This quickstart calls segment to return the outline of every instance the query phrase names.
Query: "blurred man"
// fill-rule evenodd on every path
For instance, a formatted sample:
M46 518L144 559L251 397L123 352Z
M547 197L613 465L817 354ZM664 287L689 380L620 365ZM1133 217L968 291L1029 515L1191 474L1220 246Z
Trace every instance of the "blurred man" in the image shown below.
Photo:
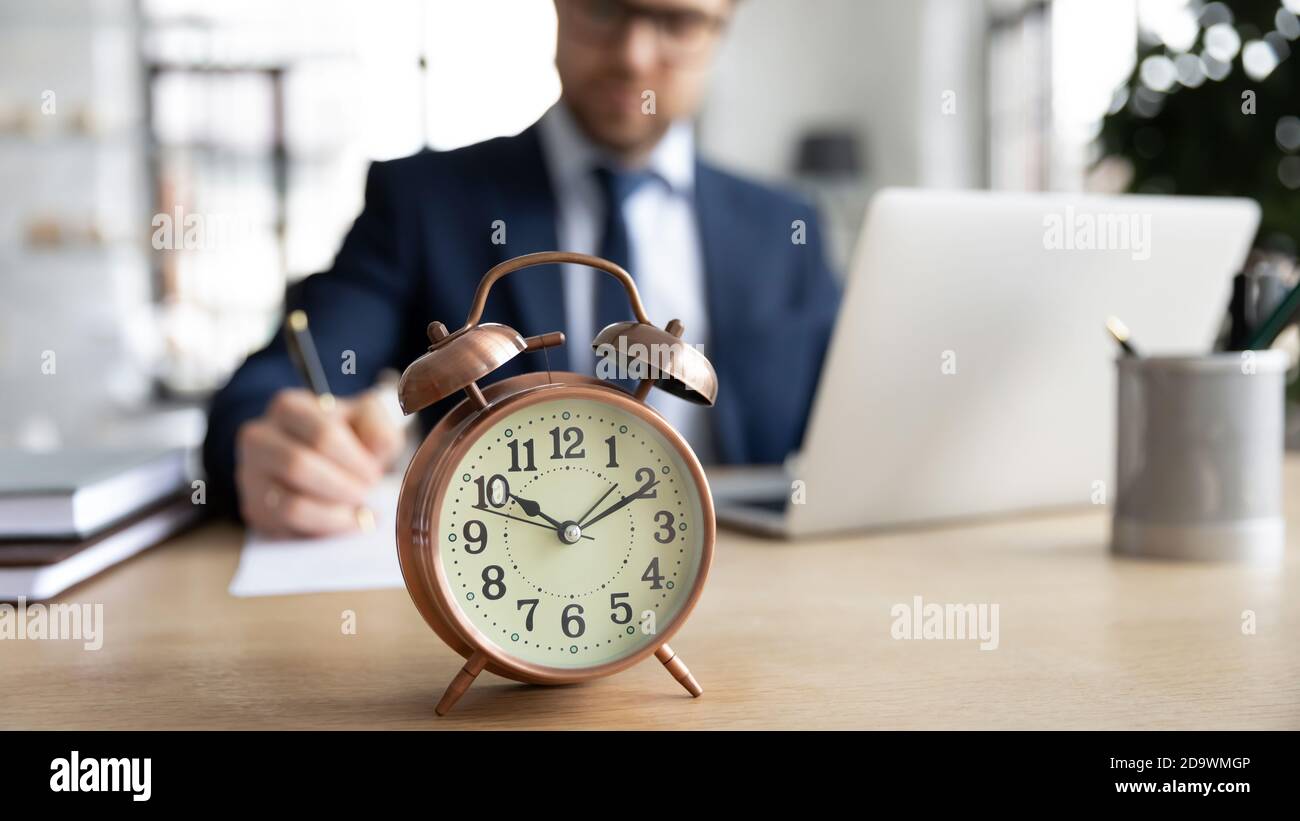
M825 262L815 214L804 202L721 171L696 157L691 120L700 104L720 38L739 0L555 0L558 22L556 64L562 85L561 101L520 135L371 165L363 211L347 236L330 271L310 277L290 297L288 307L305 309L335 390L346 398L328 412L302 389L280 338L249 358L214 399L204 454L212 498L236 505L248 524L273 534L325 534L355 527L364 495L401 451L401 433L370 387L382 368L402 369L426 350L426 323L437 318L453 328L462 324L480 277L494 264L524 253L559 249L598 254L630 269L652 321L683 320L688 342L701 343L719 374L717 406L706 410L654 391L650 400L691 443L704 462L777 463L799 445L837 304L838 292ZM568 344L548 355L551 369L593 373L591 340L601 327L631 317L626 297L613 277L576 266L547 266L507 278L494 288L484 316L528 334L565 330ZM517 357L493 375L498 379L538 367L531 357ZM451 397L420 414L427 429L457 400ZM355 374L337 372L348 351L355 355Z

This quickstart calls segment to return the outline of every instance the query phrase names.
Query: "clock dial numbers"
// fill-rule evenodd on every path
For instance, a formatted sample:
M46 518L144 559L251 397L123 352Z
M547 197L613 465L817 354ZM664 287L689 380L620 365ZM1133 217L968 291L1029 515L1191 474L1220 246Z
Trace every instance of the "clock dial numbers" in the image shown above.
M482 520L468 520L465 524L462 533L464 539L466 553L477 554L481 553L486 549L488 541L487 528Z
M585 450L582 446L584 435L581 427L571 426L564 429L562 435L559 427L552 428L550 432L553 442L553 452L552 459L580 459L585 458L586 454ZM566 444L562 452L561 438Z
M490 506L496 508L502 508L508 503L510 495L510 487L507 479L498 473L487 478L481 475L474 480L478 493L477 507L484 508Z
M659 526L654 535L655 540L662 544L667 544L671 542L676 535L673 526L675 519L674 515L669 511L665 510L661 510L655 513L654 520Z
M658 590L663 588L662 582L664 578L659 571L659 561L658 557L653 557L641 577L641 581L649 582L651 590Z
M642 483L636 493L643 498L657 498L657 492L654 488L659 483L655 476L653 469L647 467L638 469L636 473L636 478L638 482Z
M530 632L533 630L534 617L536 609L540 601L539 599L520 599L517 603L517 609L528 608L525 620L525 629Z
M534 441L530 439L522 444L514 439L507 444L511 454L511 466L509 472L536 471ZM524 466L520 467L520 453L521 447L524 453Z
M596 666L628 656L655 639L655 629L669 624L689 598L700 567L704 536L700 492L685 458L668 439L637 414L605 402L585 398L544 400L520 408L485 426L460 457L438 513L439 557L452 599L476 631L513 657L543 666L565 668Z
M611 621L616 624L623 625L630 623L633 613L631 606L627 601L620 601L620 599L625 599L630 595L627 593L611 593L610 606L612 611L611 616Z
M561 625L564 635L570 638L580 638L586 632L586 624L582 617L584 611L581 605L576 603L565 606L562 614Z
M490 600L499 600L505 595L506 589L504 583L504 569L497 565L489 565L483 569L482 575L483 583L483 595Z

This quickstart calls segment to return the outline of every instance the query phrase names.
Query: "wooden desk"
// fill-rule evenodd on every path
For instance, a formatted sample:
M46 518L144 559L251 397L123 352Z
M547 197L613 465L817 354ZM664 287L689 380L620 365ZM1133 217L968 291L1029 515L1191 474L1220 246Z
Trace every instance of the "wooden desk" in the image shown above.
M1104 510L787 544L722 531L709 587L691 620L672 643L706 689L703 698L691 700L653 658L620 675L585 685L549 689L519 685L485 673L446 719L434 717L433 703L462 663L420 620L404 589L236 600L225 593L237 563L241 533L230 525L205 525L72 592L67 600L105 604L104 648L86 653L78 642L0 641L0 728L1300 728L1300 493L1288 498L1289 550L1282 568L1168 563L1111 558L1106 549L1108 521ZM919 595L932 602L999 604L1000 647L982 652L975 641L908 641L891 639L891 607ZM1288 459L1287 486L1300 489L1300 457ZM356 611L358 634L342 635L342 611ZM1242 611L1256 612L1257 634L1242 633Z

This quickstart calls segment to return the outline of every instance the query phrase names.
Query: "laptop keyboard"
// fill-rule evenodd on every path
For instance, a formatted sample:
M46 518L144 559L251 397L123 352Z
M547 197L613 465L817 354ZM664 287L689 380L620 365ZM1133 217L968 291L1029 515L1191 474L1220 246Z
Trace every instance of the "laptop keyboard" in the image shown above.
M755 509L780 514L786 512L787 501L784 497L773 499L754 499L738 500L732 503L732 507Z

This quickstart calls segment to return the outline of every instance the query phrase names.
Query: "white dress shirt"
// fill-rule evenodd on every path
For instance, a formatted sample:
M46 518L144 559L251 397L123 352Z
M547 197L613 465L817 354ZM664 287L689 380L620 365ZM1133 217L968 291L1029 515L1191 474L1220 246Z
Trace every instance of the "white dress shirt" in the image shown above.
M703 352L708 355L708 331L703 259L694 202L695 145L689 122L676 122L652 151L644 168L654 173L652 181L639 187L627 198L624 215L630 239L630 267L649 319L661 328L675 317L685 325L684 341L704 345ZM557 204L557 235L561 250L598 255L605 210L604 199L591 170L601 164L616 168L620 165L584 135L564 103L556 103L540 120L541 145ZM590 343L599 329L594 327L595 277L608 275L583 266L563 265L562 274L564 291L566 346L571 371L593 375L596 361ZM715 460L707 409L654 389L646 399L687 439L703 463ZM626 317L633 318L629 304Z

